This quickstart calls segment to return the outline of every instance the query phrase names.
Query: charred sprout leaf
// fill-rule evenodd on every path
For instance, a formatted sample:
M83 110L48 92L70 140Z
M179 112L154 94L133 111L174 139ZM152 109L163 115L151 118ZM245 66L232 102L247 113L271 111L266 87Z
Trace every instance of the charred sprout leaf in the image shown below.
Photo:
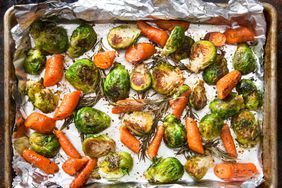
M223 125L224 123L223 121L218 115L214 114L206 114L200 121L199 126L199 130L202 136L207 142L211 141L219 136Z
M198 80L197 84L195 85L193 90L189 98L189 102L192 107L196 110L200 110L204 108L206 106L207 102L206 91L205 92L204 82L202 80Z
M145 178L151 183L171 183L175 182L180 179L183 175L184 173L184 169L182 165L179 160L173 157L170 157L166 158L159 158L155 159L151 165L144 173Z
M184 39L182 45L172 54L171 55L173 59L177 62L178 62L183 59L189 58L192 45L196 42L190 37L186 36L184 36Z
M42 53L40 50L34 49L30 49L27 53L27 55L25 59L23 64L25 71L26 72L30 74L34 74L34 75L38 74L42 71L43 67L45 64L46 58Z
M14 139L14 147L17 153L21 155L24 150L29 148L30 144L29 146L29 138L26 136L25 136L18 138Z
M147 90L151 87L152 80L151 75L149 71L144 64L139 64L141 65L137 65L133 70L130 75L130 84L131 88L138 92L143 92Z
M173 30L172 30L170 35L161 53L162 56L167 56L171 54L181 47L183 43L184 37L185 37L184 30L179 26L175 26Z

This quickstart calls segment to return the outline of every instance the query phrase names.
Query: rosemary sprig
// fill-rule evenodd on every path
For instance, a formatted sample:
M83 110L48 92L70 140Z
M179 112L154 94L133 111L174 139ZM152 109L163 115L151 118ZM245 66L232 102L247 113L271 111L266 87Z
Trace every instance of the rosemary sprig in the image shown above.
M189 145L184 144L186 145L184 145L177 149L177 153L176 151L175 155L184 155L185 158L188 159L193 156L195 156L195 153L187 146Z
M227 153L218 147L219 142L218 138L217 140L215 140L211 142L205 144L204 147L207 151L208 150L211 154L212 155L226 162L234 162L236 161L235 158L230 157Z
M66 128L69 128L69 125L74 122L74 115L70 115L72 116L67 117L64 122L60 130L62 130Z

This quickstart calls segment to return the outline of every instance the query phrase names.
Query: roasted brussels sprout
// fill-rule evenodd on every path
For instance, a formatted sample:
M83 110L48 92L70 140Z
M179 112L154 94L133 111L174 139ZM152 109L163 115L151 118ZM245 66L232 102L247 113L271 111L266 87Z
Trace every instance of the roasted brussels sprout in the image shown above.
M105 113L99 110L95 109L91 107L82 107L84 108L80 108L75 114L74 118L74 122L76 127L81 133L88 134L93 134L98 133L104 130L110 126L111 118Z
M231 122L231 126L234 131L234 132L236 135L236 139L237 141L240 145L241 146L245 148L249 148L253 147L259 142L260 138L260 126L254 115L250 111L246 110L242 110L240 113L235 116L232 117Z
M170 35L161 53L162 56L167 56L171 54L181 47L185 36L184 31L181 26L175 26Z
M176 99L181 96L181 95L187 91L190 91L188 90L192 91L191 90L189 86L185 84L184 84L180 86L175 94L174 94L172 98L175 99Z
M191 72L197 73L202 70L203 70L214 62L216 58L216 48L212 42L204 40L202 40L195 42L192 46L190 56L190 61L187 67Z
M135 90L135 91L142 92L148 90L151 86L152 80L151 75L149 71L144 64L139 64L141 65L137 65L133 70L130 75L130 84L131 88Z
M36 82L32 81L28 81L26 85L26 92L30 100L34 106L40 110L45 113L49 113L53 111L54 111L58 104L59 98L59 96L54 94L49 88L44 88L43 83L42 85L41 81Z
M50 158L54 157L57 153L60 147L59 141L58 140L54 134L43 134L34 132L34 133L31 134L29 138L29 142L32 150L39 154L44 156Z
M229 117L236 115L239 111L245 107L244 102L242 95L236 95L235 93L231 93L228 97L223 100L219 99L214 99L214 100L210 102L209 106L211 110L211 112L216 114L221 117L221 118L226 119Z
M110 152L99 164L99 171L102 177L106 178L107 179L117 179L122 177L130 172L133 166L133 159L129 153L125 152L120 152L116 153Z
M46 58L42 53L40 50L34 49L30 49L28 52L23 64L25 71L26 72L30 74L34 74L35 75L40 73L43 68L44 64L45 64Z
M191 48L192 46L195 42L193 39L187 36L184 36L184 39L182 45L172 54L171 55L173 59L177 62L181 61L180 60L188 58L190 55Z
M102 134L103 135L90 135L85 138L82 143L82 147L84 154L92 158L98 158L104 156L106 156L108 153L113 152L116 150L116 146L115 141L106 135Z
M185 166L184 166L186 171L195 181L199 181L204 177L207 172L209 168L213 166L213 158L209 155L204 156L198 155L197 155L190 158L186 161Z
M206 93L203 80L198 80L197 84L195 85L193 90L189 98L189 103L195 110L199 110L203 109L206 105L207 104L207 100Z
M216 114L206 114L200 121L199 126L199 130L204 139L208 142L211 141L220 135L222 127L224 123L222 119Z
M184 81L184 79L182 71L180 69L173 66L165 62L158 62L156 66L153 68L152 73L152 86L155 91L160 94L167 95L171 95L175 93L178 86L182 85Z
M171 183L175 182L180 179L183 175L184 171L184 169L182 165L179 160L173 157L169 157L167 158L156 158L151 165L144 173L145 178L151 183Z
M126 68L122 65L118 63L116 63L113 68L106 77L104 84L104 91L105 93L111 100L116 101L127 98L129 94L130 86L130 79L129 74Z
M136 25L121 25L111 29L107 37L108 42L112 48L117 49L122 49L126 48L130 46L136 42L141 33L141 32L137 27Z
M74 58L78 57L82 55L93 47L97 40L97 35L92 26L89 25L85 23L83 23L74 30L71 36L70 41L70 45L67 51L67 53L70 57Z
M176 118L173 114L169 114L164 120L164 141L168 148L176 148L180 147L184 145L186 141L186 132L184 127L181 123L181 121Z
M22 136L22 137L14 139L14 147L17 153L21 155L25 149L28 149L30 147L29 142L29 138L26 136Z
M227 65L227 61L223 56L219 55L218 54L215 61L216 62L212 64L205 69L204 70L202 75L205 82L210 85L215 85L217 81L229 72Z
M256 60L252 51L247 44L243 43L241 44L239 44L233 58L233 63L234 69L239 71L243 74L248 74L255 71L256 67Z
M55 23L48 22L44 22L39 20L39 21L34 22L31 26L31 30L30 32L32 36L34 39L36 49L39 49L50 54L55 54L62 53L66 51L68 47L68 38L66 30L62 27L57 26Z
M75 88L84 92L85 93L89 93L94 92L98 82L99 76L99 72L95 65L88 59L83 58L85 59L80 59L76 61L70 66L66 72L66 78L71 85Z
M257 91L250 94L250 95L244 98L245 104L246 107L251 110L256 110L262 106L263 102L263 97L261 92Z

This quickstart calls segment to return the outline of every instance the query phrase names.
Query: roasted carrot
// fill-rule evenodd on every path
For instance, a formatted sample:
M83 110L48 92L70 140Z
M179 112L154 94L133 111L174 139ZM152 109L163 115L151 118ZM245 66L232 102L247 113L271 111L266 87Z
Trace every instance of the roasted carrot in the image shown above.
M60 144L62 148L68 156L72 157L73 158L81 158L81 156L78 151L77 151L73 145L62 131L56 130L54 130L54 133L58 139Z
M204 38L205 40L209 40L211 42L216 46L219 47L225 45L226 39L225 35L219 32L210 32L206 34Z
M185 108L188 103L189 99L189 96L191 92L190 88L189 90L188 90L181 94L178 98L170 100L169 103L172 110L172 115L173 113L175 117L179 119L180 119L181 116Z
M193 118L189 117L186 117L186 121L185 123L186 127L187 141L189 148L194 151L201 154L204 154L204 148L203 148L201 135L196 122Z
M25 129L27 129L24 124L25 121L20 111L17 111L16 115L15 126L16 124L15 129L13 134L13 138L19 138L25 135L25 134L27 130Z
M236 85L237 85L241 78L241 73L235 69L227 74L219 80L218 80L216 84L217 90L217 94L219 99L223 99L229 95L229 94Z
M156 51L155 47L150 43L139 43L131 46L126 50L125 55L125 59L129 62L135 64L139 63L144 60L150 58Z
M43 84L46 87L52 86L56 84L62 79L63 75L63 71L64 65L63 67L64 61L64 56L60 54L56 54L47 59L46 65L44 77Z
M86 165L83 169L74 179L70 185L70 188L78 188L83 187L83 186L87 181L89 177L90 176L92 171L95 167L97 163L97 159L92 159L90 158Z
M107 51L103 52L98 52L95 56L94 54L92 61L93 59L93 62L96 66L97 67L101 69L107 69L111 67L113 63L116 56L116 52L114 51Z
M56 121L53 119L49 117L44 115L37 112L32 112L27 118L25 121L25 127L30 128L40 133L51 133L54 128L56 124Z
M223 144L227 153L232 157L237 158L237 153L234 141L231 134L230 130L227 124L224 124L223 128L222 126L221 134L221 138L223 142Z
M79 101L81 93L80 91L75 91L64 95L64 97L62 101L59 106L55 112L53 119L54 118L56 120L60 120L64 119L68 117L72 114L76 107Z
M86 165L89 160L87 157L84 157L80 159L72 158L70 158L63 163L62 168L66 173L72 176L74 175L81 170L82 170L82 168Z
M115 106L113 106L112 111L113 114L117 114L136 111L142 111L145 106L144 100L140 99L131 99L127 98L127 99L117 101Z
M232 29L230 28L225 31L224 34L226 38L226 43L230 44L234 44L239 43L250 41L254 41L255 34L254 33L252 30L246 27L241 26L241 27L234 29Z
M214 172L216 176L226 181L241 181L249 179L257 173L257 169L255 165L252 163L219 163L221 164L216 164L216 166L214 168Z
M164 126L160 125L162 126L158 126L157 130L153 139L148 148L148 156L152 159L157 156L158 150L162 140L164 132Z
M142 21L137 21L137 25L138 27L145 36L150 40L156 43L162 47L164 47L169 36L165 31L151 26L146 23Z
M37 167L43 171L48 174L53 174L58 172L59 170L58 166L54 162L43 156L38 154L31 150L27 149L23 151L22 155L25 160L31 164Z
M141 145L140 141L135 138L127 129L125 126L121 126L120 129L120 138L121 142L131 150L136 153L139 153L140 149L140 145Z
M180 26L185 31L187 30L190 24L190 23L186 21L176 20L155 20L157 21L153 21L158 27L162 29L171 31L173 30L175 26Z

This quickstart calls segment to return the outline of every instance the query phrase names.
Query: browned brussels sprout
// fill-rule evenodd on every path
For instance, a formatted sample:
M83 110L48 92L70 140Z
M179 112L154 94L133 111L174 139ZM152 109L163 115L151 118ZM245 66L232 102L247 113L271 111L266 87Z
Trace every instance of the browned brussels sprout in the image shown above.
M207 104L207 100L206 93L203 80L198 80L197 84L195 85L191 94L190 95L189 99L189 103L195 110L199 110L203 109L206 105Z
M183 59L189 58L192 45L196 42L190 37L186 36L185 35L184 40L181 46L182 47L180 47L172 54L171 55L173 59L177 62L178 62Z
M133 70L130 75L130 84L131 88L135 90L135 91L142 92L148 90L151 86L152 80L151 75L149 71L144 64L139 64L141 65L137 65Z
M167 56L171 54L181 47L183 43L184 37L185 37L184 30L179 26L175 26L173 30L172 30L170 35L161 53L162 56Z
M29 138L26 136L22 136L22 137L14 139L14 147L17 153L21 155L24 150L29 148L30 147L29 142Z
M221 132L222 126L223 128L224 121L216 114L207 114L200 120L199 129L200 132L204 139L208 142L213 140L219 136Z
M30 74L35 74L33 75L39 74L42 70L46 60L46 58L42 53L40 50L34 49L30 49L28 52L23 64L25 71L26 72Z

